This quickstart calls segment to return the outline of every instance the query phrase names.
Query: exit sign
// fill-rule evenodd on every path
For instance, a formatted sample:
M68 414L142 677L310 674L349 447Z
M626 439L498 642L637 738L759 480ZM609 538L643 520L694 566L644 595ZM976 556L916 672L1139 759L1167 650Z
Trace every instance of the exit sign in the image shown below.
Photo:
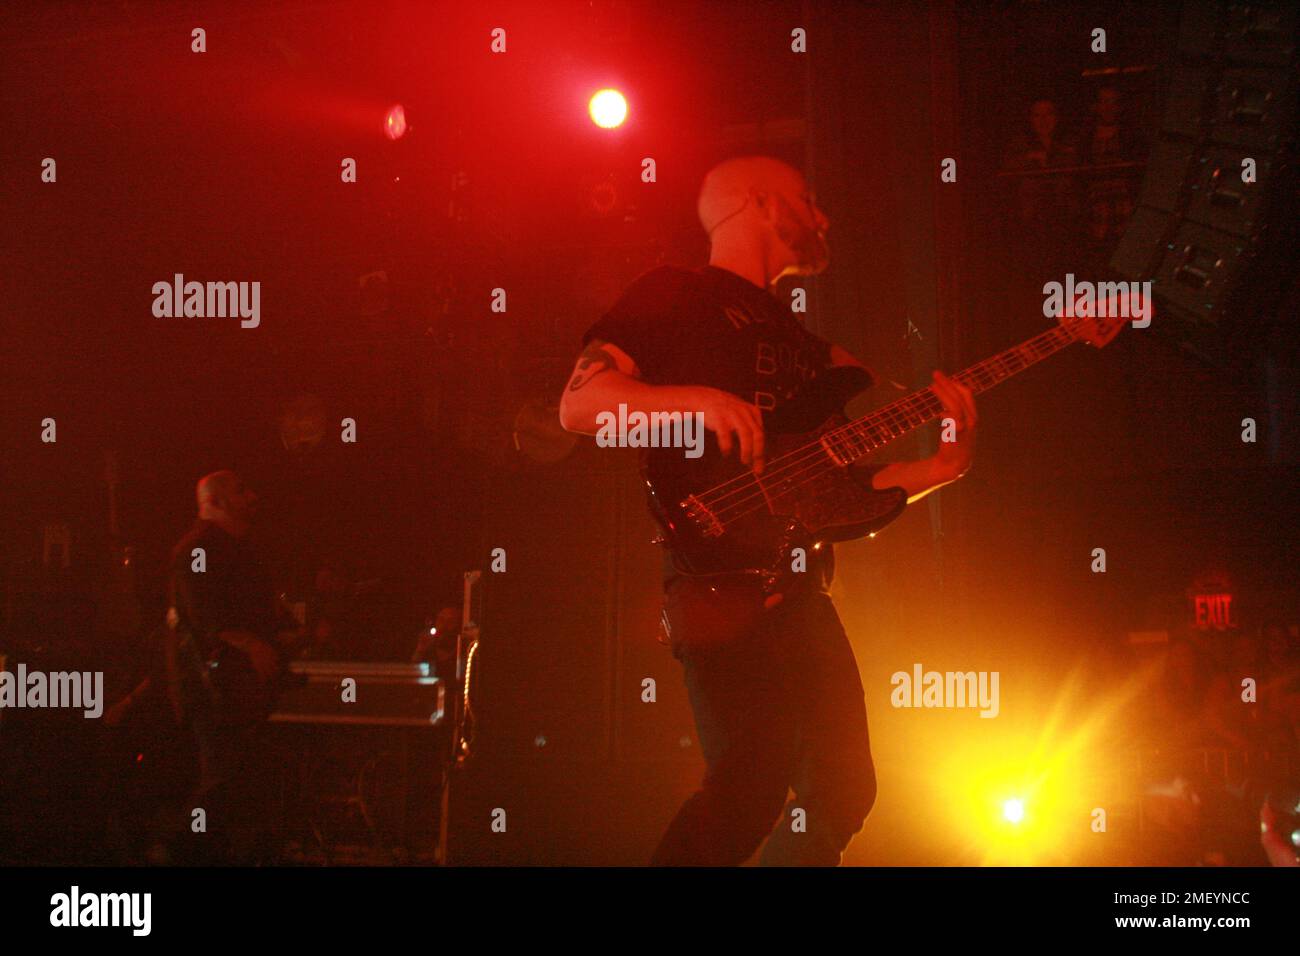
M1199 630L1224 630L1235 627L1236 623L1232 616L1232 607L1233 595L1229 593L1194 594L1195 628Z

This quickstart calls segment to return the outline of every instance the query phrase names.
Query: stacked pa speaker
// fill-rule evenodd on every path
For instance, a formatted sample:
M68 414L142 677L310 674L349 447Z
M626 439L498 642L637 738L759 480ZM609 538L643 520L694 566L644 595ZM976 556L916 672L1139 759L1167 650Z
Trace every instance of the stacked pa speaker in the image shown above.
M1163 78L1163 111L1160 133L1151 151L1138 205L1110 263L1124 279L1153 281L1162 327L1211 360L1224 360L1223 348L1252 336L1251 322L1272 311L1287 275L1295 212L1294 179L1297 8L1291 3L1238 3L1189 0L1183 6L1176 48Z
M453 864L630 865L648 861L659 834L701 773L699 750L679 665L660 642L661 558L632 449L601 449L585 438L562 461L542 462L518 455L487 477L483 543L482 639L476 665L476 751L452 788L450 852ZM493 572L493 551L506 562Z
M662 551L651 542L658 532L647 510L635 450L598 448L586 438L562 461L545 463L517 457L489 478L483 533L484 592L480 721L484 747L510 759L635 761L691 758L694 750L693 727L677 663L661 641Z

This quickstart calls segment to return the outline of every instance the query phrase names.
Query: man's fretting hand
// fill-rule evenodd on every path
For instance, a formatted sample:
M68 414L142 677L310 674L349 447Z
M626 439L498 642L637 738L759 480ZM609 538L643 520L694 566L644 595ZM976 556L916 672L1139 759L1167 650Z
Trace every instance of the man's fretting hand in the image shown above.
M950 481L960 477L968 471L972 464L976 441L976 428L978 420L973 393L965 386L935 370L933 374L932 389L944 405L944 418L952 418L955 423L955 441L940 441L938 453L934 456L935 480L942 482Z

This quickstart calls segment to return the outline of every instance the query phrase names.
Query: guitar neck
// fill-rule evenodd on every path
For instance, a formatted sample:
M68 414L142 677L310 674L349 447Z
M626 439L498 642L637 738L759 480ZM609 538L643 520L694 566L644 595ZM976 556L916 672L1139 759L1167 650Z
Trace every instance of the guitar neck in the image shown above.
M941 416L944 412L943 403L932 389L927 387L888 404L827 433L822 439L832 441L836 456L848 464L860 459L913 430ZM977 395L1038 363L1077 340L1063 326L1056 326L1020 344L973 365L952 377Z

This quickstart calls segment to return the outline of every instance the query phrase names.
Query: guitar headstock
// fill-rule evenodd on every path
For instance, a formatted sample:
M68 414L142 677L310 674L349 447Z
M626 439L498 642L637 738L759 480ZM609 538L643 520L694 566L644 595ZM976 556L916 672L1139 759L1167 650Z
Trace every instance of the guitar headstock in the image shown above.
M1151 297L1133 288L1131 283L1100 283L1098 288L1107 290L1104 297L1099 294L1096 298L1081 293L1076 298L1072 308L1057 319L1073 338L1098 348L1103 347L1116 337L1124 325L1139 317L1149 324L1154 312L1154 304Z

